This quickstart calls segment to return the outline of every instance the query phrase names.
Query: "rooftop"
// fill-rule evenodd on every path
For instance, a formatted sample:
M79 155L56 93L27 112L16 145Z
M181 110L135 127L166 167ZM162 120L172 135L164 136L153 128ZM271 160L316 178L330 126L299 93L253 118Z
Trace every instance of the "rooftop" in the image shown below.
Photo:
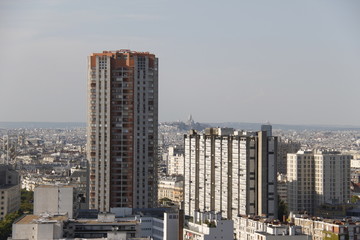
M46 216L33 215L25 215L25 216L19 219L15 224L26 224L43 223L52 222L63 221L68 220L68 219L67 215Z

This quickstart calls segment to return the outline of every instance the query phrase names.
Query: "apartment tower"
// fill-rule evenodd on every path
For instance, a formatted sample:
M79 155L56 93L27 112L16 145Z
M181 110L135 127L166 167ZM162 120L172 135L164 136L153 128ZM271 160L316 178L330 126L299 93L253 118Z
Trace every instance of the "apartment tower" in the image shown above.
M299 151L294 154L288 154L287 162L288 200L289 211L296 213L306 211L311 214L315 213L317 208L324 204L329 205L339 205L348 203L350 199L350 167L351 155L346 155L336 151L326 151L317 150L313 151Z
M90 168L89 205L90 209L97 209L101 211L108 211L112 208L119 207L141 208L154 206L157 201L157 146L158 124L158 60L155 55L147 52L138 52L127 50L105 51L101 53L94 53L88 57L88 115L87 138L87 154Z
M186 215L194 216L196 212L207 212L211 211L216 213L220 212L223 218L232 219L242 215L265 215L271 218L277 218L276 165L277 137L268 136L266 131L246 133L227 128L210 128L205 130L205 134L198 134L194 131L185 136L185 166L184 175L185 179L184 184L184 203Z

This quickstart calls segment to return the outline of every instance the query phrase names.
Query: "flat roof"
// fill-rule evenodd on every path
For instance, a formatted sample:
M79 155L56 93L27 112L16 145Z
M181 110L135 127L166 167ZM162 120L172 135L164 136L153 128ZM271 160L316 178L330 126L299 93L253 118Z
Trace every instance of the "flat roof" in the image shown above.
M14 224L23 224L40 223L45 223L51 221L64 221L68 219L69 218L65 215L59 215L55 216L47 217L36 215L26 215Z

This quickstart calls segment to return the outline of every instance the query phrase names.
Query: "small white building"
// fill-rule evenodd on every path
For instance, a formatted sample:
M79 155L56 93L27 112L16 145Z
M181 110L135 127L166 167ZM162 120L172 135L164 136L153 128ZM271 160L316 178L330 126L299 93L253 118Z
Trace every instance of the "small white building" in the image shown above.
M63 238L63 229L64 221L68 220L68 217L65 215L60 215L56 216L46 215L41 216L33 215L25 215L19 220L13 224L12 233L12 239L14 240L35 239L39 240L58 239Z
M247 217L237 217L235 220L235 226L236 239L241 240L259 240L286 239L303 240L301 239L307 240L308 235L304 235L298 227L286 225L282 225L279 221L257 216L251 216Z
M42 185L35 188L34 195L34 215L40 215L45 213L52 214L63 214L67 213L70 219L74 217L74 213L76 210L76 202L74 198L74 190L72 186L64 185Z
M183 175L184 173L184 149L179 147L180 146L172 146L168 148L168 175Z
M194 218L194 222L188 222L183 229L183 233L184 239L189 240L219 240L223 239L225 240L234 239L233 228L234 228L234 224L233 220L222 220L220 214L214 214L210 212L201 213L196 211Z

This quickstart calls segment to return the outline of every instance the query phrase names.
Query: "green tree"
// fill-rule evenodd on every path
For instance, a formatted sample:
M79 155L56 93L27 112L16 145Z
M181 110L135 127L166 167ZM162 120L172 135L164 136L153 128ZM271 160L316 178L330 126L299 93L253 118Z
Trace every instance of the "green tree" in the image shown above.
M22 215L23 214L19 211L12 213L6 215L4 219L1 221L0 222L0 240L6 240L10 235L12 231L12 225L14 221Z
M288 212L287 204L282 200L278 199L278 217L280 221L282 221L284 214L287 217L289 213Z
M27 191L26 189L22 189L21 192L21 200L20 211L24 212L22 213L26 213L30 214L33 213L33 208L34 192L32 191Z
M351 203L357 203L359 201L359 197L354 195L351 197Z
M33 213L33 201L34 195L33 191L27 191L26 189L22 189L21 192L21 202L20 209L19 211L7 214L4 219L0 222L0 240L5 240L9 237L12 232L12 225L17 218L21 217L24 213L31 214Z

